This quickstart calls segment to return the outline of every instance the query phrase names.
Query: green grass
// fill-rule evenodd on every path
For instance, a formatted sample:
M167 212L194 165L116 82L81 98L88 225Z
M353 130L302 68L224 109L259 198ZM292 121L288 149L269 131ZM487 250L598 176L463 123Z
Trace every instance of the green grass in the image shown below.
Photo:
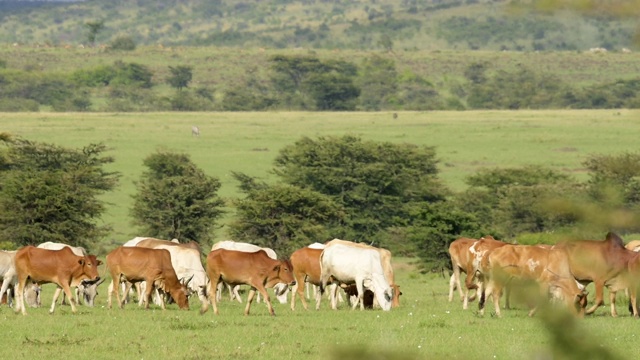
M457 112L401 112L395 121L389 113L323 113L291 112L229 113L0 113L0 130L32 140L52 143L75 148L92 143L103 142L114 150L107 153L116 159L108 168L122 173L118 189L102 197L108 204L108 210L101 220L114 226L114 232L105 240L121 243L139 234L130 224L129 211L135 191L134 181L138 180L143 170L142 159L160 149L188 153L193 161L209 175L217 177L222 183L219 195L226 199L237 198L237 184L230 175L232 171L241 172L269 181L277 180L270 172L273 160L281 148L305 136L315 138L319 136L353 134L367 140L435 146L440 163L440 178L455 191L465 190L464 178L485 167L508 167L537 163L572 175L581 180L588 178L582 163L591 154L614 154L637 151L637 136L640 132L640 111L618 110L596 111L479 111ZM199 125L201 132L200 138L191 137L191 125ZM226 237L223 231L215 235L220 239Z
M190 311L180 311L174 303L165 312L152 305L149 311L130 304L123 310L105 308L107 283L101 285L95 308L79 307L78 315L71 314L69 306L59 306L54 315L47 314L54 285L44 285L42 308L28 310L28 316L16 314L6 306L0 307L0 321L4 322L3 358L43 358L52 359L86 357L97 359L125 358L130 359L237 359L241 358L282 359L345 359L349 351L357 351L355 359L368 358L382 351L390 359L399 354L412 359L532 359L548 353L552 342L540 316L528 318L526 306L515 303L515 309L503 311L503 319L491 316L493 309L489 304L484 319L477 316L477 302L471 303L469 310L463 310L458 299L451 303L447 301L448 279L438 274L419 274L409 259L395 259L396 280L402 287L401 307L388 312L378 310L352 311L343 305L338 311L330 310L328 301L324 298L320 310L304 311L298 302L295 313L286 305L274 303L276 317L270 317L264 304L253 304L251 316L243 316L243 305L222 298L219 317L211 311L201 316L197 299L192 299ZM618 310L621 316L615 319L609 316L608 306L599 309L595 315L578 321L570 331L578 334L585 333L574 346L590 346L610 348L627 360L640 356L635 336L638 320L628 317L624 299L619 299Z

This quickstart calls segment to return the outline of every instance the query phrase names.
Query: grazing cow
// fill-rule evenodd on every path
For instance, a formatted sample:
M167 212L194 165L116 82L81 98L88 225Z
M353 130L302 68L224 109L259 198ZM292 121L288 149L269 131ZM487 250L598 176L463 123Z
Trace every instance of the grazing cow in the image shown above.
M354 283L350 285L345 285L341 286L345 292L348 297L350 302L352 305L357 304L358 296L358 292L357 287ZM365 309L373 309L374 294L370 289L365 289L363 296L363 303Z
M292 272L292 266L289 260L275 260L269 257L264 250L253 252L245 252L220 248L212 251L208 254L206 269L210 282L208 288L208 295L215 314L219 314L215 292L218 284L223 281L233 286L245 284L251 286L244 314L249 315L250 307L256 292L259 291L263 296L271 315L276 316L268 294L265 288L266 284L277 282L295 286L295 282ZM208 310L208 302L204 302L201 308L201 315Z
M453 273L450 278L449 296L448 298L449 302L453 301L454 292L457 286L460 296L460 297L463 302L463 309L468 309L468 301L472 301L476 298L476 294L469 298L469 290L465 287L464 292L460 281L461 272L466 274L467 266L471 260L471 254L469 250L474 243L479 240L468 238L459 238L452 242L449 247L449 252L452 264ZM468 273L467 276L471 276Z
M181 309L189 309L186 285L180 282L177 277L172 265L170 251L163 249L153 249L138 247L127 247L121 246L110 252L106 257L107 263L112 279L112 284L109 288L108 307L112 307L112 294L115 293L119 307L123 309L123 303L120 298L119 293L120 282L127 281L126 295L133 283L145 281L147 285L144 296L145 309L149 307L150 296L154 287L160 288L165 292L169 293ZM162 310L166 308L163 300L160 296Z
M594 282L596 292L594 305L586 310L586 314L591 314L600 306L604 304L603 295L603 290L606 285L610 293L611 309L611 315L616 318L617 314L615 306L615 296L617 291L627 288L626 277L628 270L629 262L637 253L626 249L623 240L616 234L609 232L604 241L581 240L565 241L559 243L554 247L564 249L568 255L571 272L576 280L585 286L591 282Z
M96 282L88 282L86 281L82 282L75 287L75 300L77 304L80 304L80 299L82 299L84 304L90 307L94 306L95 299L98 294L97 287L104 282L104 278ZM83 247L76 247L61 243L47 242L37 245L38 248L53 250L58 250L68 246L76 256L90 256L94 262L98 259L93 255L88 255L86 251ZM65 295L64 292L61 303L65 304Z
M199 137L200 135L200 131L198 126L192 126L192 136L194 136Z
M471 255L466 266L466 272L467 276L465 281L465 285L469 290L476 289L477 293L481 295L484 284L484 273L488 273L488 269L481 268L484 258L488 257L494 249L507 245L507 243L495 239L491 236L486 236L473 243L473 245L468 249ZM473 283L475 279L477 283ZM507 305L508 303L508 295L507 297Z
M381 264L384 274L386 280L392 289L392 307L399 307L399 295L400 297L399 286L395 282L394 273L391 261L391 253L388 249L379 248L360 243L337 239L333 239L325 244L327 247L338 244L355 247L375 250L380 254ZM374 300L374 304L377 299L376 297Z
M323 251L320 258L321 274L321 291L323 292L331 278L333 283L343 283L347 285L356 284L358 295L358 300L362 311L364 308L363 297L365 288L374 292L376 300L381 308L385 311L391 310L391 301L393 297L393 292L391 286L387 280L383 269L379 251L368 248L351 246L338 243L334 243L326 247ZM335 292L331 299L333 310L337 309ZM352 306L354 310L357 303ZM336 287L333 292L337 291Z
M296 293L298 294L305 310L309 308L308 307L303 291L303 286L307 283L317 286L321 285L320 256L323 250L308 247L304 247L293 252L290 258L293 269L293 274L297 284L292 288L291 305L291 309L295 311L295 301ZM315 295L316 303L316 310L320 308L321 294L317 291Z
M247 252L254 252L264 250L271 259L277 260L277 255L273 249L260 247L256 245L247 243L231 241L232 240L225 240L215 243L212 247L212 251L220 248L229 250L233 250ZM283 304L287 303L287 294L289 290L288 286L283 283L271 283L266 285L268 287L272 287L279 302ZM232 287L228 285L231 300L235 299L242 304L242 300L239 294L239 285ZM222 293L223 284L221 283L218 289L218 294ZM259 292L257 302L260 302L260 295ZM217 295L219 300L220 297Z
M206 274L200 258L199 245L196 249L190 244L183 244L171 242L171 241L148 238L137 243L136 247L150 248L155 249L165 249L169 251L171 255L171 262L176 274L179 279L192 279L188 282L190 291L197 294L201 303L208 301L205 294L205 290L207 282Z
M98 272L98 266L102 263L87 256L76 256L69 247L58 250L51 250L38 248L31 246L25 246L17 251L15 258L15 263L18 279L18 283L16 291L16 311L22 311L22 315L26 315L26 309L24 305L24 290L28 280L37 284L54 283L58 286L54 294L50 312L54 312L57 299L63 290L70 302L73 314L77 312L75 302L72 296L70 287L79 285L83 280L90 280L96 283L100 278Z
M583 291L584 287L579 286L570 271L568 257L564 250L547 247L521 245L510 245L496 248L482 261L486 263L481 268L489 268L488 282L480 301L480 314L484 313L484 301L488 295L492 295L495 309L497 316L501 316L499 302L502 290L507 285L520 284L534 281L539 287L542 298L546 299L550 295L555 299L564 301L565 305L576 314L580 314L586 304L586 295ZM537 303L531 303L532 308L528 316L533 316L537 308Z

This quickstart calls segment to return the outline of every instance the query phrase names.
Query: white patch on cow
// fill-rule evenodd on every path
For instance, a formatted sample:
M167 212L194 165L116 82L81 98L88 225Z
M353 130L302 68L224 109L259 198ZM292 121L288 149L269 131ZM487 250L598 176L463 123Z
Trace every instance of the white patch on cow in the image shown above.
M532 259L528 259L526 264L527 264L528 267L530 272L533 273L535 270L540 264L540 262L539 261L535 261Z

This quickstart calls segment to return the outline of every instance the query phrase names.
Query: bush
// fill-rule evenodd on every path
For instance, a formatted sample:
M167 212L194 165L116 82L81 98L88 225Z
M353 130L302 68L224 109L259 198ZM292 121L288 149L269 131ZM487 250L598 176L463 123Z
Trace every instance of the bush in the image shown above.
M0 112L35 112L39 111L39 105L37 101L29 99L15 98L0 98Z
M108 49L111 50L117 50L130 51L135 50L136 46L135 42L134 41L130 36L126 35L122 35L117 37L109 44Z

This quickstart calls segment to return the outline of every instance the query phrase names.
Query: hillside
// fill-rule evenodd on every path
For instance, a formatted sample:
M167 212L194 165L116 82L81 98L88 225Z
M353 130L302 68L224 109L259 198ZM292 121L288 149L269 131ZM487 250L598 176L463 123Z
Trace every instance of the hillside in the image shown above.
M519 11L507 1L461 0L380 0L375 2L360 0L307 0L301 1L279 0L186 0L174 1L162 0L108 1L93 0L80 2L46 2L0 1L0 43L5 43L78 46L90 44L88 22L103 22L104 26L96 33L95 45L107 44L120 36L130 37L139 45L201 45L264 48L294 48L374 50L379 49L408 50L428 50L467 49L528 51L535 50L585 50L596 46L616 50L632 47L635 28L633 19L612 20L605 17L583 17L563 12L545 15Z

